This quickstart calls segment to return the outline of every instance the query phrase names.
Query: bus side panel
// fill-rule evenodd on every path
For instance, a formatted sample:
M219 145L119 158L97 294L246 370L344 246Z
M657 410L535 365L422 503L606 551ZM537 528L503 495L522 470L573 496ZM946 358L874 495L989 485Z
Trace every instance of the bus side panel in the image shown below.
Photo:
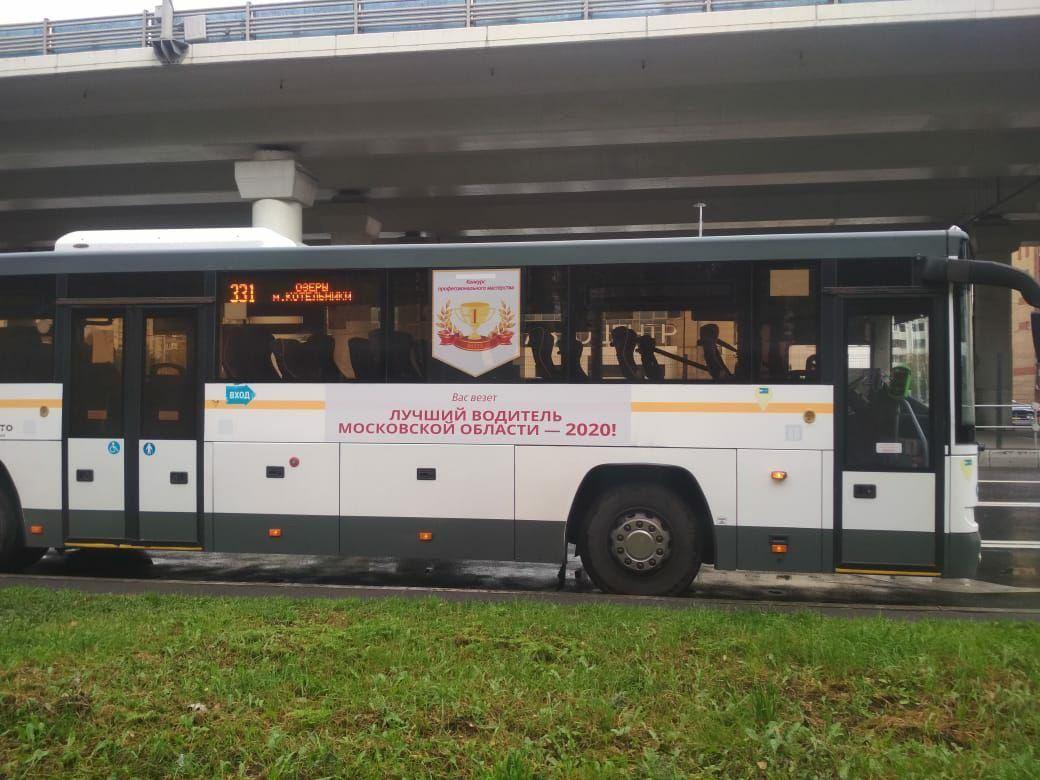
M740 450L737 455L739 516L737 538L737 568L751 570L816 572L821 570L824 545L831 544L831 536L824 534L822 504L823 482L833 480L832 473L822 474L822 452L809 450ZM785 552L774 552L774 545L784 545Z
M204 525L202 543L205 550L209 551L214 550L214 530L213 515L215 479L214 474L214 444L206 441L203 446L203 468L202 472L203 504L203 513Z
M213 516L214 549L223 552L249 552L335 555L339 548L339 445L332 443L259 443L215 442L213 446L214 483Z
M980 563L981 543L979 528L975 518L975 510L978 500L978 460L977 449L973 446L959 445L955 451L960 450L962 454L955 454L946 458L946 475L947 511L944 525L945 535L944 576L975 578Z
M517 446L516 451L516 507L518 560L560 561L562 552L566 522L579 487L587 474L599 465L615 464L675 466L687 470L701 487L715 524L719 558L735 557L735 550L721 549L735 541L735 536L725 531L735 523L737 506L736 489L736 450L725 449L536 446Z
M381 557L510 560L515 558L513 473L515 448L511 445L408 444L342 444L341 471L341 554L354 556Z
M27 545L35 547L60 547L63 542L61 501L62 497L61 474L62 450L60 441L0 441L0 459L11 478L21 504L24 523L24 537ZM42 526L42 533L34 534L29 531L34 526Z
M6 469L13 483L23 511L26 544L33 547L61 546L63 542L62 513L62 385L54 383L0 383L0 462ZM43 532L35 535L29 531L35 525Z
M770 386L711 384L632 386L632 443L647 446L678 446L704 448L830 450L834 445L833 387L822 385L774 385Z

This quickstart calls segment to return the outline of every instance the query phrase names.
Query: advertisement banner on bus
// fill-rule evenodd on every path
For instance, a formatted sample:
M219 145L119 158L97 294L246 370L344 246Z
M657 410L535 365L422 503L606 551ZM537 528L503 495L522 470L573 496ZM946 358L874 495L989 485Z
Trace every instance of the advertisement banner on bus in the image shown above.
M631 440L631 393L628 387L601 387L593 400L583 387L498 385L482 390L467 386L437 385L424 387L350 386L340 385L327 387L326 436L327 441L402 443L596 444L600 445L629 444Z
M517 332L520 313L520 269L477 269L434 271L432 304L434 315L432 339L434 358L476 378L521 356L521 340Z

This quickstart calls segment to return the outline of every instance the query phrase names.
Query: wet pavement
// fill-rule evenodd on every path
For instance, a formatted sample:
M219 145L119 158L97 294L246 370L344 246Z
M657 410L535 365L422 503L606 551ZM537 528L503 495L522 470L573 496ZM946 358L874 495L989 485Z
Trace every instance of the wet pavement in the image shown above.
M1040 589L981 581L859 575L791 574L719 571L704 566L688 596L676 599L644 599L603 596L587 582L576 559L571 559L562 588L555 565L467 561L408 561L299 556L118 552L79 550L62 554L53 553L23 575L0 577L0 585L37 584L52 587L72 587L109 592L143 592L162 584L161 591L224 595L349 596L412 596L453 594L453 598L480 600L504 596L529 597L558 601L667 602L671 605L767 606L812 606L824 611L836 607L858 610L875 607L886 613L914 608L985 613L992 611L1035 612L1030 618L1040 620Z
M1040 467L985 468L980 470L979 499L981 504L975 511L983 542L983 556L978 578L985 581L1027 588L1040 588Z
M562 587L556 565L466 561L410 561L324 557L162 552L151 553L86 550L52 553L23 575L0 577L0 586L22 583L110 592L160 591L232 595L353 596L363 597L432 595L473 600L520 597L566 601L651 601L676 606L765 606L769 608L809 607L834 614L869 611L914 616L946 611L969 617L999 616L1007 610L1027 619L1040 619L1040 470L1027 468L983 469L977 515L984 543L982 562L977 580L856 575L788 574L719 571L704 566L688 596L676 599L637 599L599 595L582 575L579 562L572 557ZM1037 503L1037 507L1015 505Z

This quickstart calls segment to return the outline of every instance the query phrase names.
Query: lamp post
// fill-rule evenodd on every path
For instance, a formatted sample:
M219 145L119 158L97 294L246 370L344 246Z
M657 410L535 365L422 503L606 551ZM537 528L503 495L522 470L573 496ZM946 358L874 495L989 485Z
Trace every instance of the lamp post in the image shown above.
M703 202L698 202L692 205L698 209L698 237L703 237L704 222L703 217L705 208L707 204Z

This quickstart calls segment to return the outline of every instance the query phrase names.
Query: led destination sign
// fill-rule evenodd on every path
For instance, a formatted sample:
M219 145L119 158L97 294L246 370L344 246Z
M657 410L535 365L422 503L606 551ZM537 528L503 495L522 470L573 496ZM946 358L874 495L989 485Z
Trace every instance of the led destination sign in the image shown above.
M235 304L333 304L352 303L354 291L338 286L330 280L273 280L269 282L261 281L232 281L227 282L225 302Z

